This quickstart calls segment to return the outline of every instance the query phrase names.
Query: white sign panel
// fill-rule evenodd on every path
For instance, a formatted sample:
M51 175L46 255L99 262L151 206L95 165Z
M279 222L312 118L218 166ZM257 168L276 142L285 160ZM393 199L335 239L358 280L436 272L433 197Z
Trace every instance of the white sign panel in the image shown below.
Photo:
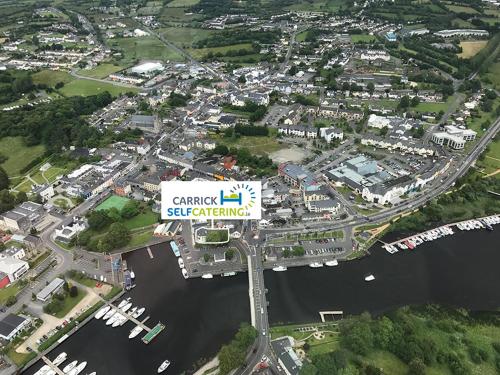
M214 219L261 219L261 192L262 186L260 181L163 181L161 185L162 202L161 213L162 219L191 219L195 220Z

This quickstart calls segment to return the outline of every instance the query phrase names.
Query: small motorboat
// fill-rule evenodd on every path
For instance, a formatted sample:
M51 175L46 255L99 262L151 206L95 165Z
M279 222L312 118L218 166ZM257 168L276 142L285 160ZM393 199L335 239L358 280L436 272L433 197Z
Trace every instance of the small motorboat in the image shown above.
M165 360L159 367L157 372L160 373L164 372L170 365L170 361L169 360Z

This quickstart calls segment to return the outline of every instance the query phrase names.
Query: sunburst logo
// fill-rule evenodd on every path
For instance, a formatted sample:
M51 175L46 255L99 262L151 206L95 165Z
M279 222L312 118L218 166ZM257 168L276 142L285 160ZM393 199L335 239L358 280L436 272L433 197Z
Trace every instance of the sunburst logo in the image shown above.
M234 187L230 189L229 194L225 194L223 190L220 191L220 197L221 205L224 205L224 203L236 203L244 209L249 211L256 203L256 193L253 188L249 185L244 183L237 183Z

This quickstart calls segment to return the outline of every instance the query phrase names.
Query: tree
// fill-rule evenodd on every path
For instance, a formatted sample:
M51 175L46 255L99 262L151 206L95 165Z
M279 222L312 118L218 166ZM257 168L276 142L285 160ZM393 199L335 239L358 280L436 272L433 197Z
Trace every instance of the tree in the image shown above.
M229 249L225 252L225 256L226 260L232 260L234 257L234 251L233 249Z
M69 293L70 297L74 298L78 296L78 288L74 285L72 286L71 287Z
M426 371L426 367L422 360L418 358L414 358L409 364L408 375L425 375Z
M318 370L315 365L314 365L310 363L305 363L300 370L300 375L316 375L318 374Z
M243 84L247 83L246 82L246 79L244 75L241 75L238 79L238 83Z
M416 107L420 102L420 100L418 96L414 96L414 98L413 96L410 102L410 106L412 107Z
M139 202L134 200L129 200L120 211L120 214L124 219L128 219L133 217L139 214Z
M5 306L10 306L14 305L17 301L17 297L14 295L12 295L8 297L5 304L7 305Z
M298 69L296 65L293 65L289 70L289 72L288 70L289 75L294 76L296 73L297 75Z
M367 85L367 89L371 96L374 93L375 87L373 82L369 82Z
M408 108L410 104L410 100L408 96L406 95L400 99L399 105L398 103L398 108L403 109L404 109Z
M9 186L9 178L6 172L3 167L0 167L0 190L3 190L8 188Z

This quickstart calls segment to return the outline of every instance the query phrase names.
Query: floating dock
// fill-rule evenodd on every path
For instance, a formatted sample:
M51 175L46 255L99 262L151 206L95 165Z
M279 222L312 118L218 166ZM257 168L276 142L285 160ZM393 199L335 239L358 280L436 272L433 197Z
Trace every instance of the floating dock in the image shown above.
M165 325L161 324L163 323L159 323L149 331L146 335L142 337L142 341L146 344L148 344L165 329Z

